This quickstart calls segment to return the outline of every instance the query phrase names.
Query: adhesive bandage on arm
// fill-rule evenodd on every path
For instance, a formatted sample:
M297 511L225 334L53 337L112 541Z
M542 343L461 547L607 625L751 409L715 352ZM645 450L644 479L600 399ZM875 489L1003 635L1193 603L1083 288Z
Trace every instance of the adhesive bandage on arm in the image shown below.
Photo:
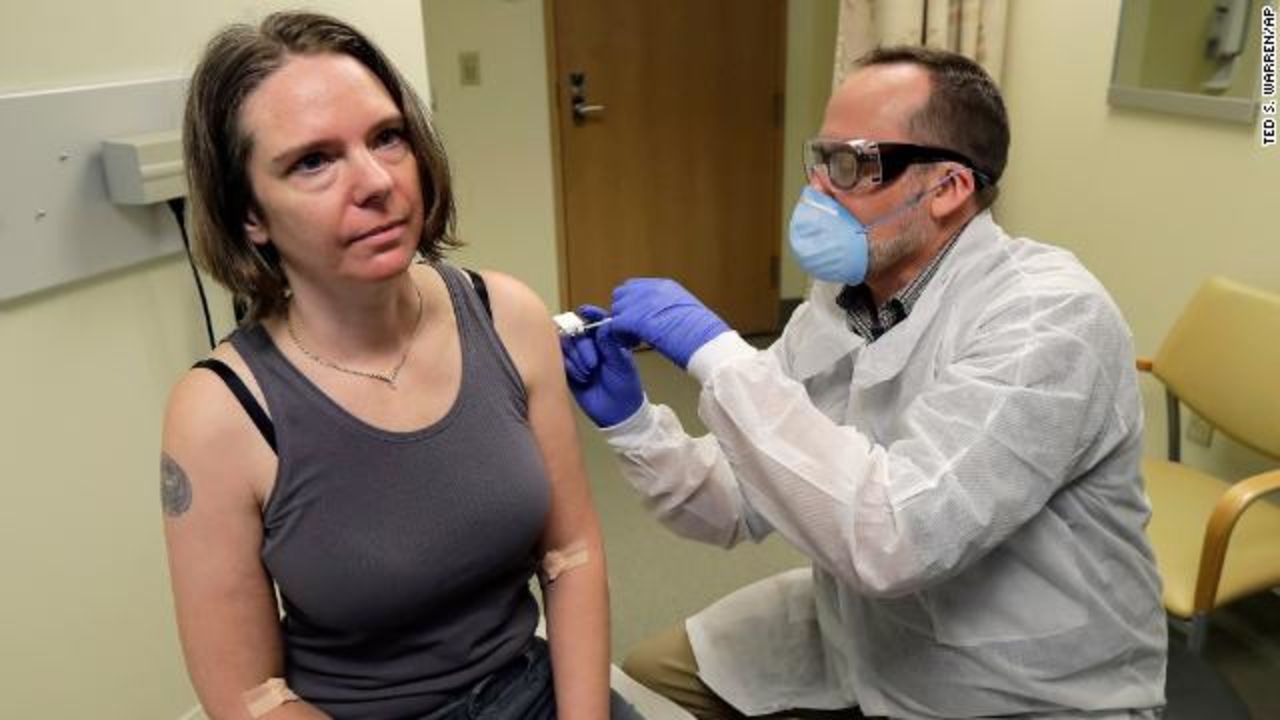
M301 700L287 685L282 678L274 677L243 693L242 697L252 718L257 720L283 704Z
M589 561L590 557L585 543L576 543L564 548L548 551L542 561L540 573L545 583L549 584L553 582L562 574L567 571L583 565Z

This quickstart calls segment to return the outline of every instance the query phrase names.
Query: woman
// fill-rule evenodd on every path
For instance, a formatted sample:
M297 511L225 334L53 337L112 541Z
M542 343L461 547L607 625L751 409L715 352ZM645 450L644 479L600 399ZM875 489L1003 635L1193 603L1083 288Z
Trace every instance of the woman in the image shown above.
M328 16L278 12L255 27L231 26L212 39L192 78L183 128L197 250L202 262L248 312L240 327L176 385L170 400L163 435L162 484L166 538L179 627L190 676L211 718L457 718L605 718L610 711L606 576L599 528L580 459L557 343L546 309L529 288L500 273L468 274L440 260L451 239L453 213L447 162L414 93L382 53L355 29ZM571 558L558 578L542 578L550 645L534 638L539 612L528 586L531 575L546 556Z

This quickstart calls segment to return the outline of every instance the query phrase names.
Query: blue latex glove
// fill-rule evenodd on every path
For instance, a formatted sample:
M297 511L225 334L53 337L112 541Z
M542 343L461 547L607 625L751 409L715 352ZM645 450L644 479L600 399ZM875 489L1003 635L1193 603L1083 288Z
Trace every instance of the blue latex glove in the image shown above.
M569 386L579 405L598 427L609 427L626 420L640 408L645 397L640 378L628 347L635 344L635 340L614 332L613 324L605 324L576 337L562 337L560 341ZM588 323L599 321L608 314L596 306L583 305L576 312Z
M681 368L686 369L691 356L706 343L731 328L678 283L670 279L640 278L628 280L614 290L612 308L614 320L611 326L615 333L632 335L649 344Z

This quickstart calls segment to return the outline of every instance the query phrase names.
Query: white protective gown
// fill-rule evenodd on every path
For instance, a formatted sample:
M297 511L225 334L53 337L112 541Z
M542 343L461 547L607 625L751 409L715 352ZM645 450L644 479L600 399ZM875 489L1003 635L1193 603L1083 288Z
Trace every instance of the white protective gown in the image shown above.
M1139 472L1142 418L1130 333L1120 313L1096 279L1067 251L1005 235L987 212L970 222L906 319L870 346L848 329L833 285L817 282L772 348L759 352L730 332L697 351L688 368L702 383L699 414L713 435L690 438L668 407L649 405L606 433L630 482L646 497L659 519L682 536L727 547L777 531L813 561L813 568L766 580L730 595L686 623L704 682L743 712L754 715L793 707L834 708L860 704L866 714L905 718L1016 716L1097 718L1151 716L1164 702L1166 631L1153 555L1142 531L1150 514Z

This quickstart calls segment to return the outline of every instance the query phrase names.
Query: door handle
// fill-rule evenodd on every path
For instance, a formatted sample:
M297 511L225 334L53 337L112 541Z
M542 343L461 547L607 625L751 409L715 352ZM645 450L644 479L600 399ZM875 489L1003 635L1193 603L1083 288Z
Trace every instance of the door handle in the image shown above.
M578 71L570 72L571 106L572 116L575 124L582 124L591 116L603 114L606 109L604 105L596 104L591 104L587 101L585 93L585 73Z
M605 110L605 106L596 104L586 104L582 102L575 102L572 109L575 122L581 123L585 121L589 115L600 114Z

